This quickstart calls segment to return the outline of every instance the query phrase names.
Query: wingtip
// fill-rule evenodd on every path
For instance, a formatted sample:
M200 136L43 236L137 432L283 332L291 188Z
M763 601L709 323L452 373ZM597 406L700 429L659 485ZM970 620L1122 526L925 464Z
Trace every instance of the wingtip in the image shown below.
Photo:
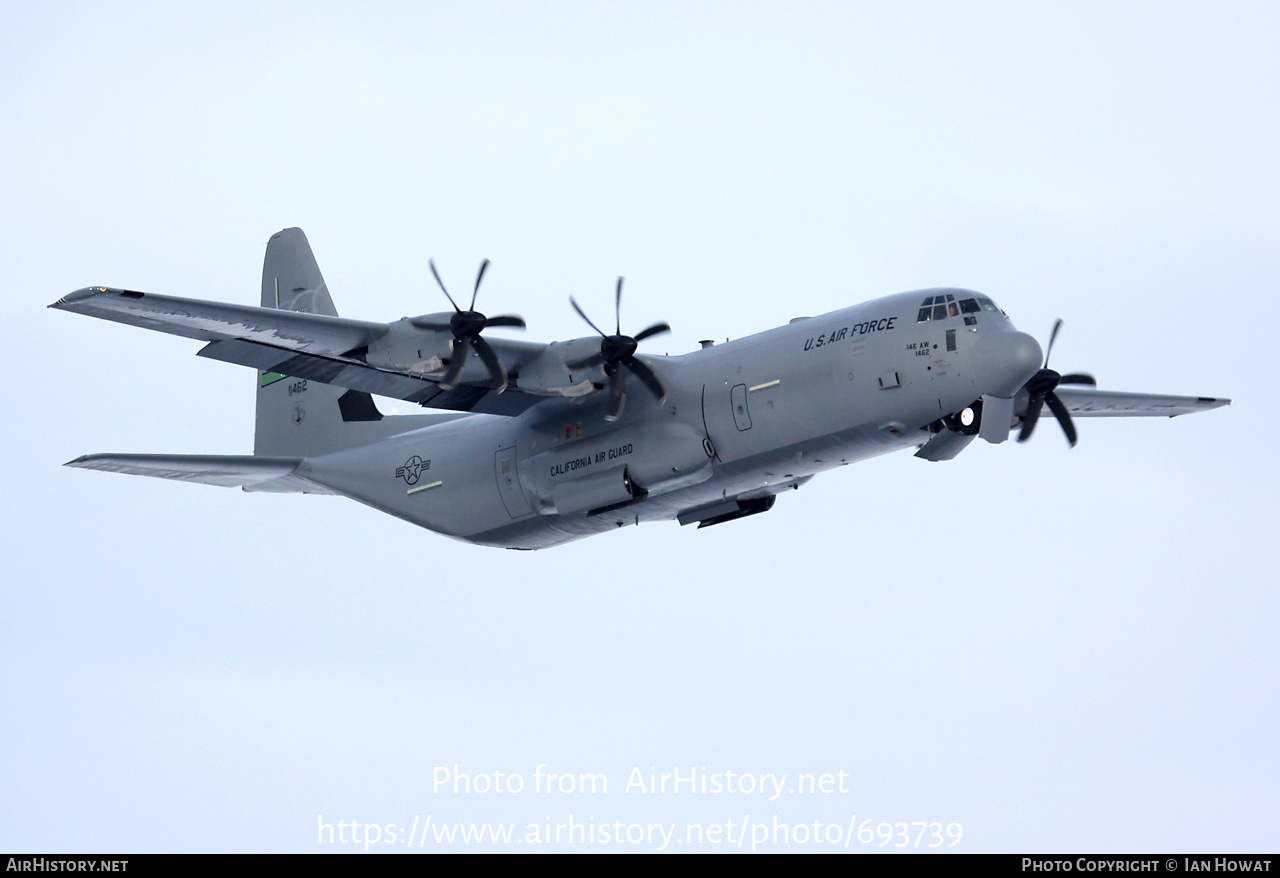
M88 297L90 290L86 288L68 294L60 297L55 301L46 306L52 309L60 309L71 303Z
M109 288L102 286L94 286L76 290L61 297L46 307L50 308L62 308L110 291Z

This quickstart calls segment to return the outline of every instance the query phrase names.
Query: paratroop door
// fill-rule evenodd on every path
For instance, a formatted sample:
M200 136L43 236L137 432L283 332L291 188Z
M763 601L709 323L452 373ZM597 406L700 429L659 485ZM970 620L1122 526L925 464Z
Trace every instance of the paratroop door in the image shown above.
M532 509L524 495L516 470L516 445L496 451L495 460L495 471L501 498L505 507L512 518L519 518L531 513Z

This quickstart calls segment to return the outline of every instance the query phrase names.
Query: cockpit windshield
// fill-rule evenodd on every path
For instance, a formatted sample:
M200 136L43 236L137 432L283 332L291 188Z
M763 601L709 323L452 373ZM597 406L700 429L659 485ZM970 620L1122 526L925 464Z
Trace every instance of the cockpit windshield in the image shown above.
M971 325L976 324L976 319L972 316L981 311L1003 313L999 307L989 298L982 296L973 296L957 300L956 294L949 293L925 297L920 306L917 322L921 323L933 320L943 320L958 316L965 315L964 323Z

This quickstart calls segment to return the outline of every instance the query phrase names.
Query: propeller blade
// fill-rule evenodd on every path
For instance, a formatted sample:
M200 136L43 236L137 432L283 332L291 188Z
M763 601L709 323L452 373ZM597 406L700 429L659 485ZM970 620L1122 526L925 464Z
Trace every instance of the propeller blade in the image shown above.
M579 360L571 362L565 364L567 369L571 370L576 370L590 368L604 363L605 359L602 353L598 352L589 357Z
M474 310L479 287L488 268L490 263L490 259L484 258L479 269L475 283L471 304L469 310Z
M1038 421L1044 401L1044 397L1038 396L1032 396L1029 401L1027 411L1023 418L1023 424L1017 441L1024 442L1030 438Z
M607 337L590 319L583 310L576 302L572 296L570 296L570 303L579 316L599 334L603 337Z
M429 259L429 267L438 284L450 302L455 308L456 311L461 311L449 293L442 280L436 268L432 259Z
M566 367L571 371L602 366L609 385L609 401L606 416L606 421L616 421L621 415L625 402L625 369L633 373L661 403L666 401L667 393L663 383L648 365L634 357L638 343L648 338L672 331L668 323L662 322L652 324L634 337L623 335L621 331L621 299L625 278L619 275L615 288L615 334L607 335L590 319L571 295L570 303L581 318L603 337L599 351L595 354L565 363Z
M671 332L670 326L665 322L661 322L651 325L633 337L637 343L653 336Z
M523 329L527 327L523 318L515 315L499 315L494 317L490 317L486 319L485 327L514 327Z
M1022 418L1022 425L1018 438L1019 443L1030 439L1046 402L1062 428L1070 445L1074 447L1078 440L1078 435L1069 411L1055 391L1059 385L1084 385L1097 387L1097 380L1087 373L1074 373L1062 375L1050 369L1048 365L1053 346L1063 323L1061 317L1054 322L1046 350L1044 365L1022 388L1028 393L1027 409Z
M452 342L452 354L448 368L440 383L441 390L450 391L457 385L458 380L465 365L468 351L466 341L456 337Z
M625 400L624 386L625 376L620 367L614 366L609 375L609 390L610 396L608 410L605 417L610 422L618 420L622 412Z
M1062 318L1060 318L1055 321L1046 351L1045 363L1042 368L1048 369L1049 357L1051 353L1054 342L1059 331L1063 324Z
M622 293L622 289L625 277L619 276L616 286L615 299L615 310L616 324L615 335L621 335L620 326L620 302Z
M482 361L488 369L494 385L498 393L504 392L508 385L508 381L506 373L491 346L480 335L472 335L469 340Z
M635 375L653 394L659 400L659 404L665 403L667 394L661 381L647 364L634 357L628 357L624 363Z
M1061 425L1069 444L1073 447L1077 444L1078 436L1069 412L1056 393L1051 391L1045 397L1045 401Z

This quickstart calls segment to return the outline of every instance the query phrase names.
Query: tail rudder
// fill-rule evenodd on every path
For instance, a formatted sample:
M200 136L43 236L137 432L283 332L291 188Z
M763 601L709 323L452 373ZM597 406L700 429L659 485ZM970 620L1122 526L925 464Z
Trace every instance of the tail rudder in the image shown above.
M342 435L343 417L339 400L348 390L277 373L259 371L258 375L254 453L260 456L306 457L334 451L346 444ZM305 234L299 228L289 228L274 234L268 242L264 262L261 293L261 307L337 316L337 312ZM370 417L380 417L369 399Z
M298 228L289 228L273 234L268 243L263 268L261 306L268 308L338 316L337 312L305 234Z

